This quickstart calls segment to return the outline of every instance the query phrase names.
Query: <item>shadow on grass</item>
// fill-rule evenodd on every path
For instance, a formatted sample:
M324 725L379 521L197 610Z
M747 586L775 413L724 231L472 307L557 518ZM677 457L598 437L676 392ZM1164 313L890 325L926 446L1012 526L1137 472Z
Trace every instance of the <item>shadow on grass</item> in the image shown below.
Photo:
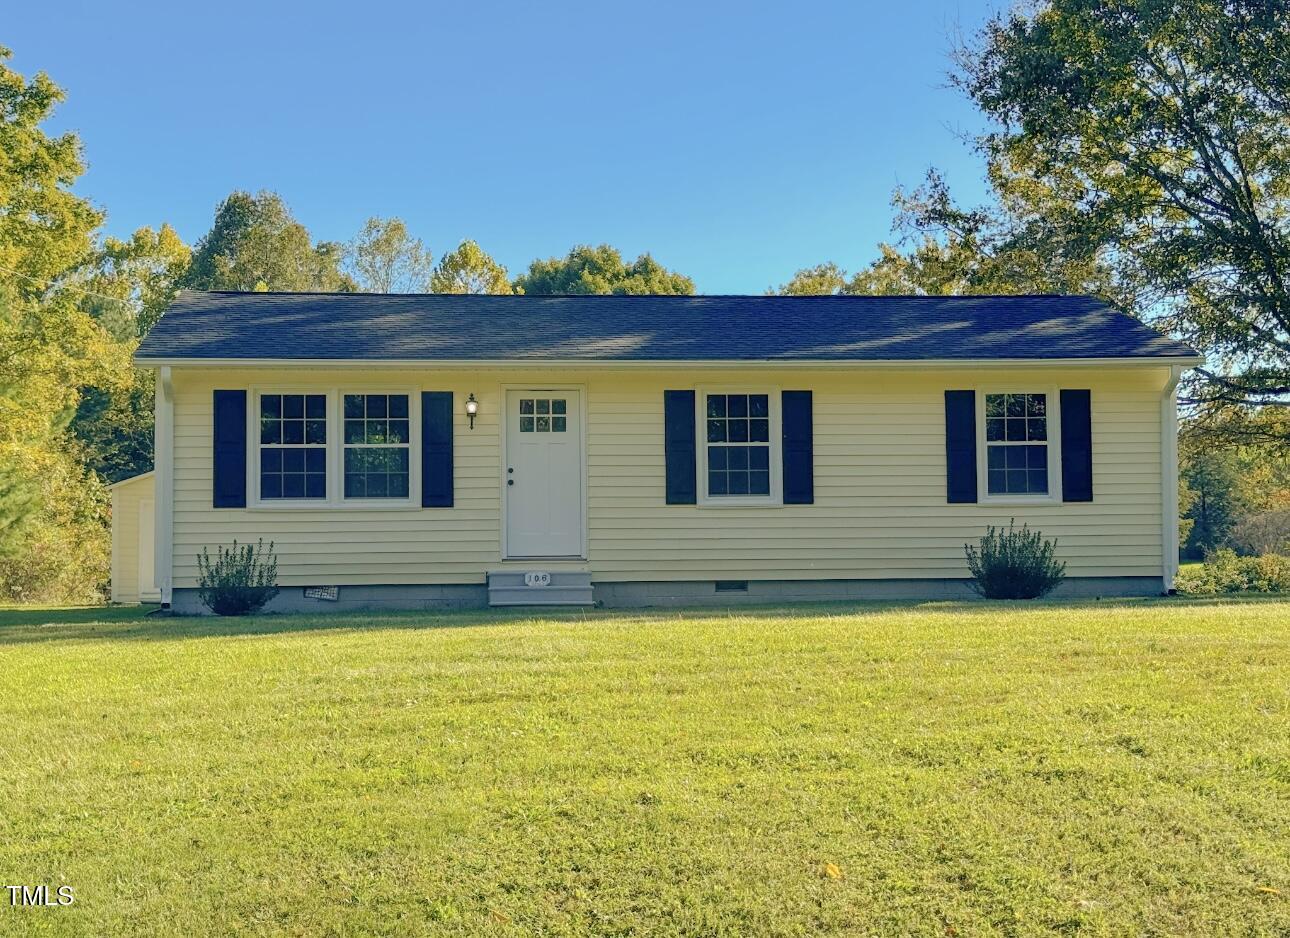
M527 623L603 623L617 626L681 618L728 619L769 616L785 619L940 608L963 608L964 613L981 603L868 602L796 604L792 606L755 606L615 609L532 607L472 610L447 610L341 611L319 614L288 613L238 617L156 615L156 607L0 608L0 646L42 642L92 640L167 641L213 637L251 636L339 630L405 630L475 628Z
M155 606L44 608L0 607L0 646L83 640L168 641L214 637L263 636L303 632L378 629L407 630L470 628L544 622L622 626L682 618L719 619L773 618L783 620L846 616L888 615L896 613L982 616L1023 609L1050 610L1156 606L1205 606L1237 603L1286 601L1290 596L1254 594L1219 597L1129 598L992 602L980 600L944 601L867 601L633 609L555 609L548 607L454 611L418 610L396 611L348 611L320 615L280 614L231 618L157 615Z

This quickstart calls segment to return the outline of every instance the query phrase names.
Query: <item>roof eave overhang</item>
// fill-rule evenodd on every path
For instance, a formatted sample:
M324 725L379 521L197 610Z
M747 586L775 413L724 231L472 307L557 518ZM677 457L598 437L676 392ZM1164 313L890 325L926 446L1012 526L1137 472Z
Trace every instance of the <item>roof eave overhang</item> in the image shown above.
M1078 358L985 358L846 360L774 358L770 359L710 360L537 359L459 360L414 359L328 359L135 357L135 365L141 368L170 367L226 368L237 367L363 368L368 369L392 368L481 369L540 369L563 368L604 369L654 369L701 368L724 369L752 367L822 369L1009 367L1020 368L1113 366L1175 366L1193 367L1202 363L1204 358L1196 355L1173 356L1090 357Z

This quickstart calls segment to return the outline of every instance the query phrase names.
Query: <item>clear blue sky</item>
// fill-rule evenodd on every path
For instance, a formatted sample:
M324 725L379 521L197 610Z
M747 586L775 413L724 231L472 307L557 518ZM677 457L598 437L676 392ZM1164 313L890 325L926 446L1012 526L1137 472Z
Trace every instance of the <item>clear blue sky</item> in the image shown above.
M534 257L562 254L575 243L612 243L630 257L648 249L663 263L693 277L701 293L757 293L788 278L796 268L832 259L851 269L873 258L877 242L890 238L892 187L917 184L930 164L943 168L955 190L970 202L984 192L981 163L960 138L980 125L973 108L945 85L951 36L976 29L994 6L989 0L759 4L743 2L483 2L209 3L75 3L9 5L0 40L15 52L10 64L25 75L44 69L69 95L53 126L79 132L90 168L77 189L107 211L111 234L168 221L190 242L208 230L216 204L232 189L276 189L317 238L349 240L369 214L399 215L438 255L470 236L517 274Z

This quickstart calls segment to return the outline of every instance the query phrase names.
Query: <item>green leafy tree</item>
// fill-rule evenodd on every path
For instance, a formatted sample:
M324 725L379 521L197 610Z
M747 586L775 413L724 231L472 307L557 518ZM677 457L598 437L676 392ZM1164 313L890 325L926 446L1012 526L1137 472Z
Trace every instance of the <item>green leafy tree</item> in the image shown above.
M1184 531L1190 523L1190 533L1183 540L1190 556L1201 556L1221 547L1232 546L1232 529L1257 523L1253 519L1290 512L1290 448L1274 441L1289 435L1284 424L1290 417L1284 409L1265 408L1242 414L1235 424L1217 428L1203 419L1184 422L1180 439L1180 507Z
M404 222L397 218L383 219L375 216L368 219L360 233L347 248L346 265L361 290L366 292L385 293L397 292L408 293L426 292L430 289L433 261L431 254L424 247L422 241L411 237Z
M71 132L50 138L41 128L65 94L42 72L29 81L5 65L13 53L0 45L0 207L0 287L8 297L33 302L40 299L60 276L84 262L93 250L92 236L103 217L85 200L72 193L69 188L84 170L79 139Z
M576 246L565 257L532 261L527 274L516 279L516 291L536 295L579 294L694 294L694 282L686 276L667 270L648 254L642 254L631 265L625 264L619 251L605 243L597 247L584 245Z
M1054 0L996 17L958 57L957 83L997 126L980 139L999 203L1005 211L1021 204L1032 216L1042 211L1050 245L1071 247L1111 267L1124 305L1188 340L1208 354L1189 390L1189 400L1209 415L1256 405L1284 408L1290 401L1290 115L1290 11L1283 2L1256 0L1185 0L1170 4L1139 0L1110 4L1073 0Z
M132 369L131 381L115 388L84 388L69 430L83 446L85 465L109 483L132 477L153 469L154 403L154 385L152 372Z
M778 291L789 293L835 293L851 295L1005 295L1047 293L1098 294L1122 309L1127 304L1101 251L1054 229L1051 220L1056 208L1050 195L1032 189L1026 198L1001 199L989 207L965 211L954 202L941 176L933 170L923 185L912 191L899 190L894 194L895 227L905 248L887 243L879 244L879 257L853 275L832 263L804 269Z
M1193 557L1204 556L1223 546L1231 530L1247 509L1240 487L1240 466L1236 455L1231 449L1202 449L1184 454L1180 475L1188 493L1188 508L1186 516L1192 522L1183 551Z
M212 229L199 241L193 253L191 264L179 286L200 290L332 292L356 291L357 283L340 269L346 249L336 242L313 242L306 228L294 218L279 195L265 190L256 195L239 191L231 194L217 209Z
M34 494L33 507L17 526L0 534L0 600L12 602L95 602L103 599L110 567L109 496L100 478L85 469L75 442L63 433L50 438L46 445L5 449L0 458L31 483Z
M0 598L83 598L99 588L107 572L106 506L98 480L84 471L78 450L62 435L84 385L107 386L120 378L122 361L108 332L84 309L74 288L76 271L94 255L94 234L102 216L70 189L83 170L79 140L71 133L51 138L41 129L64 94L42 73L29 81L6 66L10 51L0 48Z
M793 296L842 294L849 292L848 274L834 262L827 262L816 266L798 270L789 282L769 291L776 294Z
M143 338L171 302L191 263L192 252L170 225L163 223L157 230L145 227L136 230L128 240L107 237L81 272L78 287L83 284L82 306L118 340L128 342Z
M485 252L472 240L463 240L455 250L443 256L431 275L431 292L442 294L512 294L512 287L506 269Z
M110 386L84 387L70 429L80 442L88 468L111 483L152 469L153 455L153 373L131 368L126 360L172 300L190 262L191 251L169 224L156 229L140 228L127 240L106 238L91 263L77 280L84 284L81 305L114 336L124 375Z

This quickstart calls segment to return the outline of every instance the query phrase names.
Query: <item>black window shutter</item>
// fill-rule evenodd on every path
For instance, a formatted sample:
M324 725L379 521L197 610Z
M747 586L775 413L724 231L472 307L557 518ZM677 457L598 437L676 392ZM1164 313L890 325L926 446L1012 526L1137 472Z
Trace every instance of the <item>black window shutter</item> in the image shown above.
M978 499L975 392L970 390L946 390L945 396L946 449L947 467L947 503L975 503Z
M213 400L213 508L246 508L247 451L247 392L243 390L215 390Z
M782 418L783 500L785 504L813 504L813 436L812 391L782 391Z
M695 396L694 390L664 390L666 490L666 504L695 504L697 500L696 467Z
M1089 390L1064 390L1060 390L1060 414L1062 497L1064 502L1091 502L1093 498L1092 473L1091 408L1091 395Z
M452 507L454 502L453 458L453 392L422 392L421 416L422 432L422 507Z

